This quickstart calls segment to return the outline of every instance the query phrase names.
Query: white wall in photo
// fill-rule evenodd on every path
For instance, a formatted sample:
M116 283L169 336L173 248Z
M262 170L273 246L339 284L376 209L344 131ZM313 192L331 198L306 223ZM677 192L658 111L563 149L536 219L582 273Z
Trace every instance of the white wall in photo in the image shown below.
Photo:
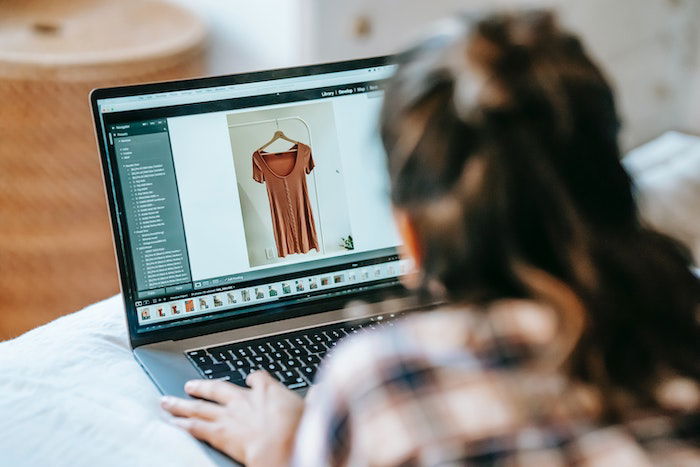
M230 149L225 113L211 113L169 118L168 122L179 193L192 276L193 280L217 277L247 270L248 261L243 243L245 239L240 214L238 195L235 182L236 174L230 155Z

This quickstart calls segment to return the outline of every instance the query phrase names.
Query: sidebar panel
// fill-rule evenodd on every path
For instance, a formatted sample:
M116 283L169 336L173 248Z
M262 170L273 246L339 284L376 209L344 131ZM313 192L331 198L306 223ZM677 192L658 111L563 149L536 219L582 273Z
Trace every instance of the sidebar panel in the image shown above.
M137 284L140 297L153 296L163 292L165 287L192 282L178 195L176 178L170 146L167 123L165 119L133 123L112 125L109 129L117 160Z

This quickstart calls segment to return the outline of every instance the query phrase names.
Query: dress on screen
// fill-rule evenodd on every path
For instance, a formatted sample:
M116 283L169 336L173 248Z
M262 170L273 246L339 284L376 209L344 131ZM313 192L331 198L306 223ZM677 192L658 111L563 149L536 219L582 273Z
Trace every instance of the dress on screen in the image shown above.
M310 146L298 142L290 150L276 153L271 153L259 150L255 151L252 156L253 166L253 179L258 182L266 184L274 235L278 256L283 257L293 253L306 253L312 249L319 251L318 242L314 219L308 192L306 176L315 168Z

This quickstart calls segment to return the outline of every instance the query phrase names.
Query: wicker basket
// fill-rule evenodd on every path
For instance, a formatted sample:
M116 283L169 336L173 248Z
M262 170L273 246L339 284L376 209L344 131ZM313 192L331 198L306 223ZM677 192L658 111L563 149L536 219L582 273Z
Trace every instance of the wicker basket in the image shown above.
M0 7L0 339L10 337L56 317L118 292L118 282L107 210L87 95L93 87L200 76L203 68L202 51L205 37L203 24L189 13L166 3L146 0L120 1L6 1Z

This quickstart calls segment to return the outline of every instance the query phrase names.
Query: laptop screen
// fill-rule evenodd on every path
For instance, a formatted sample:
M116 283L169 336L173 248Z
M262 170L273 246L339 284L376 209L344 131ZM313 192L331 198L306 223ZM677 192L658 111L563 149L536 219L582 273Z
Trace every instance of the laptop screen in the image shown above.
M398 238L389 203L385 158L376 128L385 83L394 71L394 64L371 67L253 81L235 84L98 99L96 103L103 134L112 201L122 248L122 278L126 300L132 300L140 333L209 320L263 313L279 304L318 301L332 296L392 286L408 266L397 257Z

